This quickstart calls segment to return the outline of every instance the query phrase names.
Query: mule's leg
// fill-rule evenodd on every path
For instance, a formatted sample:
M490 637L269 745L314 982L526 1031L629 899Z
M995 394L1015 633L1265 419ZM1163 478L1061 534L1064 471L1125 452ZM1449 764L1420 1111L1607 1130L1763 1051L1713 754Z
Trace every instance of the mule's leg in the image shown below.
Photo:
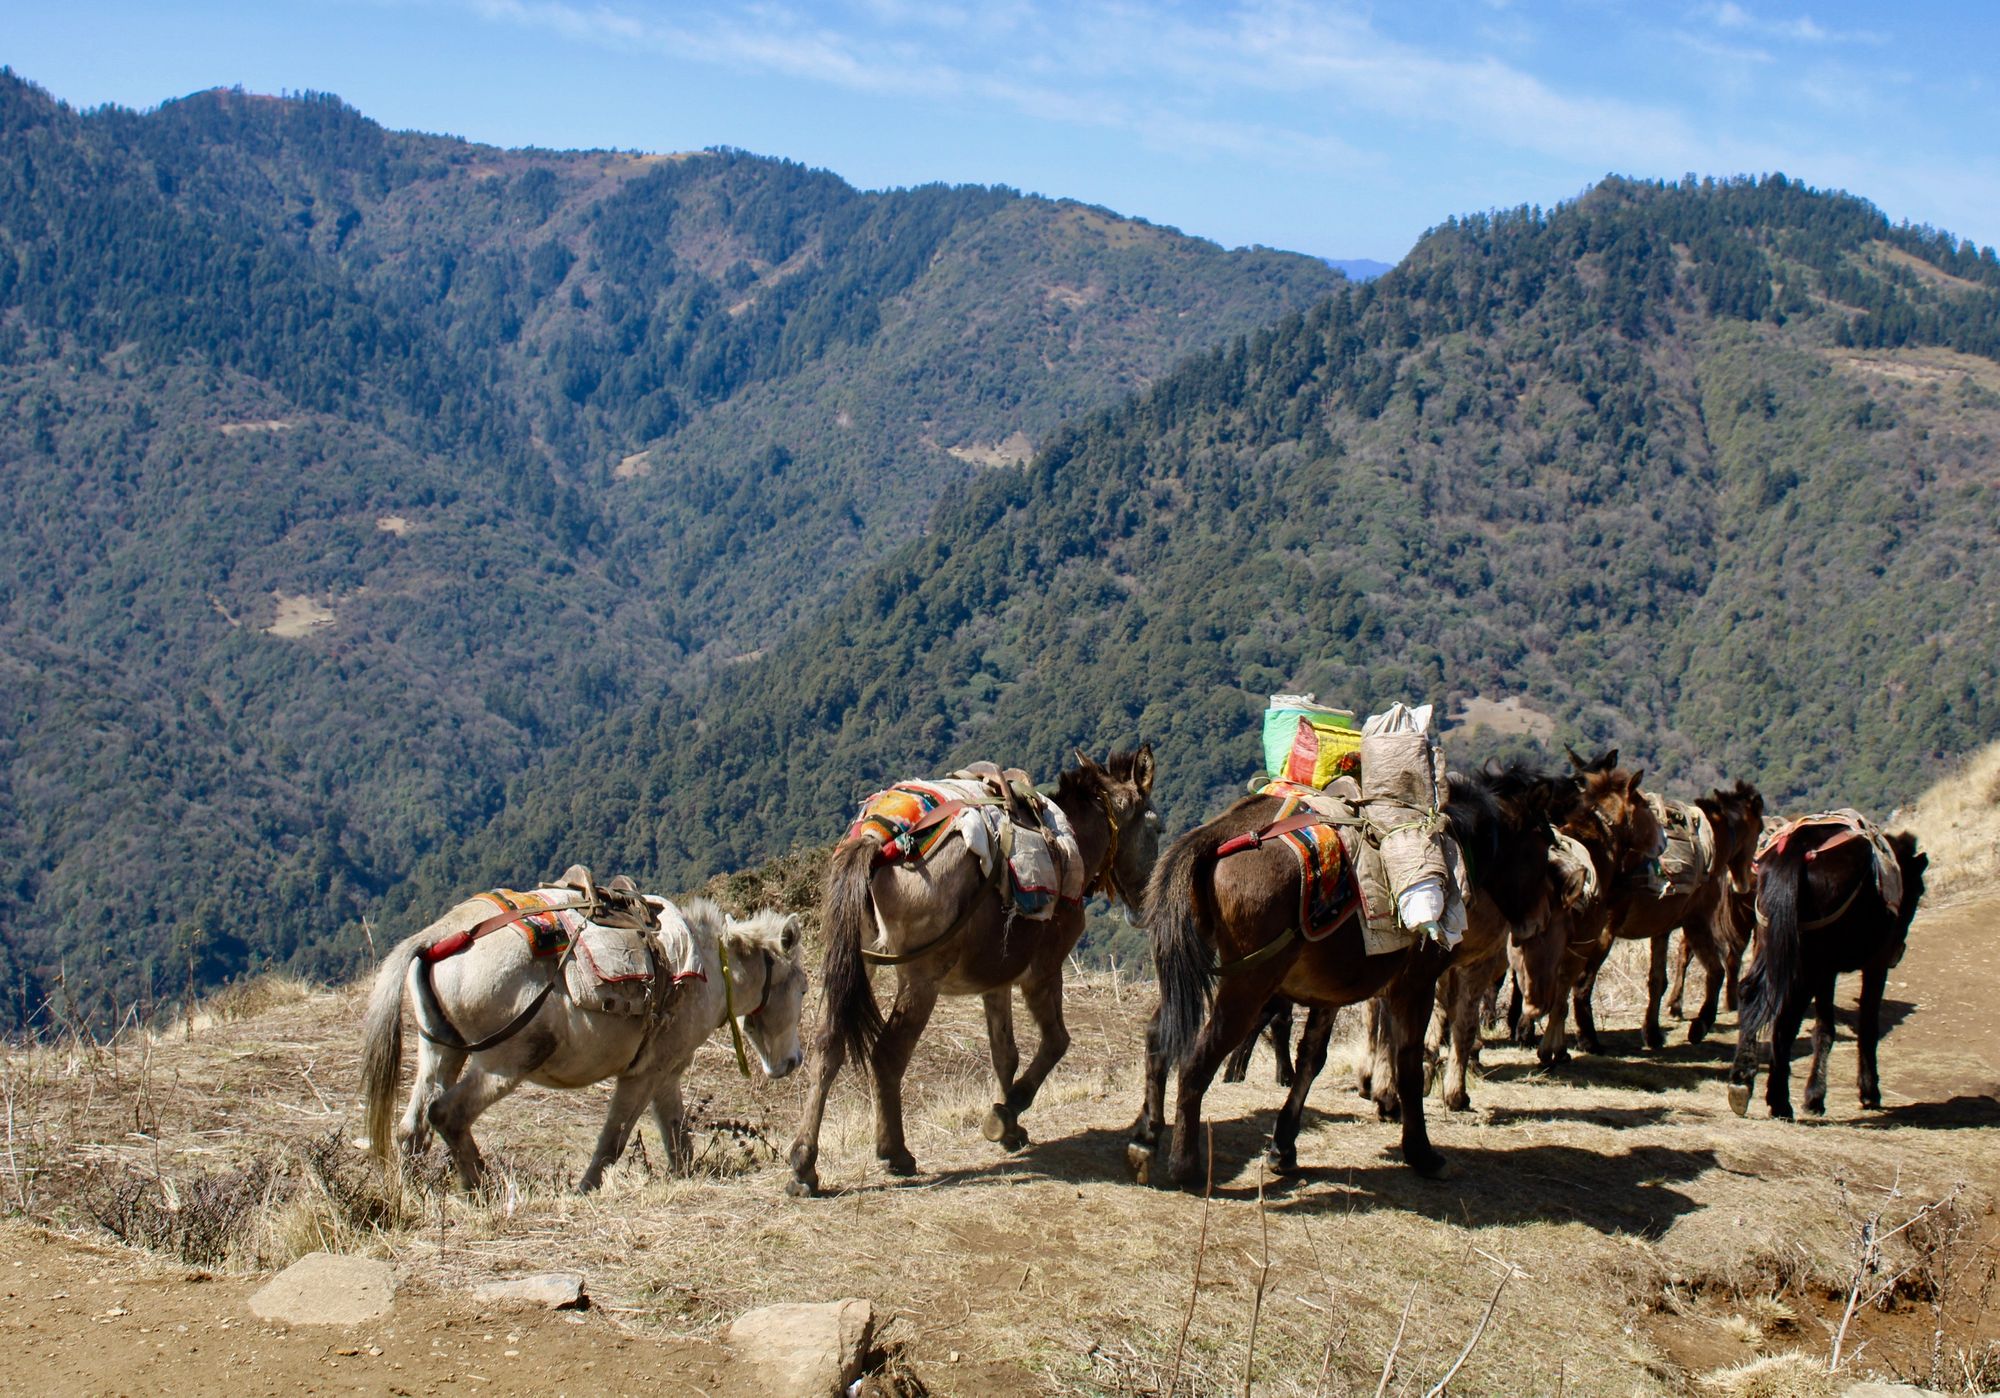
M1225 1063L1222 1073L1222 1080L1227 1083L1239 1083L1246 1080L1248 1067L1258 1042L1264 1031L1264 1021L1260 1022L1230 1054Z
M1642 1032L1642 1044L1645 1049L1655 1051L1664 1047L1665 1039L1660 1016L1660 1003L1666 987L1667 971L1668 935L1663 933L1651 937L1649 947L1648 999Z
M1363 1034L1364 1050L1356 1061L1355 1076L1357 1094L1364 1098L1373 1098L1376 1073L1375 1050L1378 1022L1381 1011L1378 1001L1371 998L1363 1007Z
M1450 1111L1469 1110L1470 1101L1466 1083L1469 1067L1476 1058L1481 1035L1481 1005L1484 985L1490 978L1492 963L1488 961L1475 966L1455 969L1438 987L1438 1012L1448 1012L1450 1017L1451 1051L1444 1067L1443 1105ZM1450 988L1450 1000L1446 1002L1447 984ZM1497 950L1495 956L1504 956L1504 950Z
M592 1158L577 1185L578 1193L589 1194L601 1185L603 1175L623 1154L639 1116L654 1095L653 1084L646 1074L633 1073L617 1079Z
M906 976L900 978L894 1005L874 1049L871 1064L876 1100L876 1153L892 1174L903 1176L914 1174L917 1168L903 1136L902 1084L911 1056L933 1010L938 992L935 980L919 981Z
M1593 1005L1594 989L1598 973L1611 947L1607 939L1591 950L1581 975L1575 981L1572 996L1572 1011L1576 1027L1575 1037L1579 1047L1586 1052L1601 1054L1603 1049L1597 1033Z
M1381 997L1377 996L1368 1001L1367 1048L1357 1072L1360 1094L1374 1101L1379 1121L1391 1122L1400 1119L1401 1108L1395 1051L1389 1011Z
M1145 1043L1145 1090L1141 1112L1133 1128L1127 1151L1127 1162L1135 1181L1141 1184L1150 1183L1157 1155L1164 1110L1164 1088L1169 1066L1159 1044L1159 1023L1160 1011L1157 1007L1149 1020Z
M1737 1041L1728 1078L1728 1101L1735 1115L1746 1116L1759 1065L1759 1052L1756 1034L1739 1024Z
M661 1136L670 1171L676 1174L686 1174L693 1164L692 1142L686 1119L680 1076L676 1075L659 1086L653 1095L652 1108L656 1124Z
M1519 977L1515 976L1512 980L1506 1015L1509 1036L1524 1047L1529 1041L1524 1032L1525 1000ZM1558 1004L1567 998L1558 996Z
M1726 1007L1733 1013L1739 1010L1739 996L1742 962L1747 949L1747 937L1740 936L1732 938L1724 957L1724 986Z
M1289 1174L1297 1171L1296 1143L1304 1106L1314 1082L1324 1067L1331 1034L1337 1018L1337 1010L1314 1005L1309 1011L1298 1041L1296 1062L1288 1096L1278 1116L1267 1152L1268 1163L1275 1174Z
M1790 1063L1795 1041L1810 997L1804 987L1796 985L1788 988L1772 1027L1771 1063L1766 1092L1767 1103L1774 1118L1790 1120L1794 1115L1789 1088Z
M1858 1084L1860 1105L1866 1110L1880 1110L1882 1104L1877 1062L1877 1047L1880 1034L1880 1016L1886 981L1887 966L1876 965L1864 969L1857 1016L1857 1044L1859 1061Z
M1209 1018L1180 1064L1175 1123L1168 1170L1170 1179L1186 1188L1201 1188L1206 1177L1200 1169L1202 1099L1224 1057L1247 1032L1288 967L1280 965L1274 975L1240 976L1219 986Z
M1267 1017L1271 1045L1275 1061L1275 1081L1277 1085L1290 1088L1296 1077L1296 1068L1291 1048L1295 1006L1288 998L1274 1003Z
M427 1148L431 1133L429 1110L433 1102L458 1081L467 1059L466 1053L439 1046L419 1037L415 1076L408 1105L394 1132L408 1156L418 1156Z
M1441 1178L1446 1170L1445 1158L1430 1145L1425 1117L1424 1088L1426 1069L1423 1039L1417 1027L1424 1024L1436 998L1436 978L1414 966L1393 981L1384 1001L1393 1039L1398 1087L1402 1102L1402 1143L1405 1163L1423 1178ZM1424 957L1443 955L1426 949L1416 954Z
M1681 938L1674 951L1671 977L1666 994L1666 1012L1672 1019L1685 1020L1683 1001L1686 979L1690 965L1692 950L1690 937L1684 927Z
M1689 1043L1701 1043L1713 1029L1717 1019L1723 980L1723 965L1716 928L1712 920L1699 936L1684 934L1681 970L1684 977L1689 954L1700 960L1705 979L1705 988L1701 1006L1688 1028ZM1723 915L1719 911L1710 917Z
M983 1000L991 1057L997 1086L996 1101L1004 1102L1014 1085L1019 1069L1019 1054L1014 1030L1012 986L984 994Z
M814 1049L815 1070L801 1126L788 1155L794 1177L786 1184L786 1192L796 1197L809 1197L817 1194L819 1185L816 1166L825 1106L831 1085L845 1063L846 1047L831 1021L829 1012L829 1020L821 1026Z
M1815 1022L1813 1036L1813 1053L1809 1070L1803 1107L1809 1115L1824 1116L1829 1062L1835 1037L1834 979L1830 976L1814 993Z
M1067 1052L1072 1040L1063 1017L1063 967L1059 961L1050 972L1031 977L1022 983L1022 1000L1035 1022L1038 1035L1037 1050L1026 1069L986 1120L983 1133L1009 1150L1021 1149L1029 1140L1018 1119L1032 1103L1043 1083Z
M510 1072L493 1071L475 1062L452 1088L430 1101L427 1110L428 1121L448 1147L464 1188L476 1191L484 1175L485 1166L471 1134L471 1126L487 1109L514 1091L538 1063Z

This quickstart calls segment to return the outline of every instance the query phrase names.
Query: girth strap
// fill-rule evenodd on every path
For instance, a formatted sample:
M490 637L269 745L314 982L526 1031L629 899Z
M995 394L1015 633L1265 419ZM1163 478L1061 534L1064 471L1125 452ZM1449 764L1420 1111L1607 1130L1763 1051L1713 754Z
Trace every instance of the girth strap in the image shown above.
M981 907L985 893L998 888L1007 864L1006 851L995 850L992 873L980 886L958 917L945 932L917 949L899 953L878 952L865 947L860 948L861 957L870 965L897 966L909 963L948 944L963 932Z
M1232 975L1251 969L1268 961L1296 945L1300 939L1296 928L1288 928L1284 933L1263 947L1244 956L1218 966L1215 972L1218 976Z
M470 1054L482 1052L497 1046L519 1033L531 1022L556 986L560 971L556 972L522 1012L496 1033L476 1042L467 1042L456 1031L438 999L432 980L431 964L421 959L416 962L416 983L420 1009L415 1018L419 1034L427 1041L449 1049ZM441 1033L434 1032L425 1025L427 1015L443 1028Z

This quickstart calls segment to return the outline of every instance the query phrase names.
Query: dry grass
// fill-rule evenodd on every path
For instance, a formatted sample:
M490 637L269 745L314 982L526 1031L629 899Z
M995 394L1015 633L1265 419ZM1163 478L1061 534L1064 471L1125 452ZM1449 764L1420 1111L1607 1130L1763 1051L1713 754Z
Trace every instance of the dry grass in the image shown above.
M1915 832L1932 863L1927 873L1927 890L1944 898L2000 883L2000 743L1995 743L1972 755L1957 772L1933 786L1912 807L1901 813L1901 823Z
M480 1124L494 1187L476 1200L447 1190L436 1153L391 1186L353 1149L359 989L331 992L275 983L181 1033L14 1047L0 1061L0 1084L17 1114L0 1166L12 1210L66 1230L111 1234L215 1268L266 1269L317 1248L390 1256L413 1283L449 1287L507 1272L570 1268L633 1330L702 1337L747 1308L776 1301L870 1296L933 1392L1163 1393L1190 1295L1202 1200L1129 1184L1122 1162L1150 988L1090 976L1071 991L1072 1052L1026 1120L1038 1143L1009 1158L977 1135L991 1092L978 1002L946 1001L918 1054L907 1102L909 1141L926 1175L892 1183L873 1167L870 1103L850 1075L837 1088L822 1145L827 1199L786 1199L783 1158L805 1085L737 1079L724 1041L705 1047L692 1077L702 1161L689 1178L659 1172L657 1142L642 1142L589 1200L569 1193L597 1128L607 1093L522 1091ZM1210 1093L1219 1163L1179 1391L1238 1391L1255 1302L1257 1393L1373 1393L1405 1301L1416 1290L1390 1393L1424 1393L1472 1336L1505 1262L1520 1268L1452 1389L1464 1393L1676 1393L1773 1348L1825 1357L1824 1316L1854 1271L1857 1190L1896 1178L1908 1200L1935 1198L1972 1170L1981 1203L1993 1198L1996 1128L1916 1129L1841 1114L1817 1127L1735 1119L1721 1098L1725 1044L1582 1061L1561 1077L1542 1072L1525 1052L1489 1044L1472 1114L1434 1118L1434 1135L1458 1170L1442 1185L1414 1180L1393 1157L1394 1135L1348 1089L1355 1046L1342 1044L1315 1094L1299 1149L1306 1175L1259 1189L1258 1151L1278 1096L1261 1052L1247 1084ZM753 879L710 885L725 898L809 902L821 855L805 852ZM1629 1050L1639 977L1624 954L1604 977L1602 1016L1614 1048ZM1875 1336L1882 1317L1867 1310L1849 1341ZM1878 1341L1855 1372L1885 1361ZM1738 1385L1725 1393L1812 1391Z

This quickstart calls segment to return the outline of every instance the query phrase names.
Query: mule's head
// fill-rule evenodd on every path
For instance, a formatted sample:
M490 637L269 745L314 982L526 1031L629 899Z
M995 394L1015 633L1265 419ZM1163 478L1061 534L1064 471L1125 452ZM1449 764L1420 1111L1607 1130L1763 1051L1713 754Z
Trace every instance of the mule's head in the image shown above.
M1731 789L1717 788L1706 796L1697 799L1696 804L1709 818L1717 839L1717 853L1727 870L1731 888L1740 892L1753 890L1755 851L1762 830L1764 803L1760 791L1740 778Z
M798 962L801 932L800 918L766 908L745 919L729 918L724 934L737 991L734 1006L741 1029L770 1079L782 1079L798 1068L803 1060L801 1037L802 1007L810 976Z
M1081 819L1089 820L1094 809L1107 828L1106 858L1092 874L1093 885L1126 904L1131 919L1142 917L1145 892L1158 856L1160 819L1150 803L1156 766L1150 742L1135 751L1113 753L1103 766L1078 750L1078 766L1062 773L1057 799L1067 812L1082 812Z
M1891 832L1887 838L1896 855L1902 876L1903 897L1898 919L1906 935L1926 887L1926 873L1930 862L1927 854L1919 850L1916 835L1906 831Z
M1583 785L1582 802L1565 828L1603 858L1610 879L1642 872L1665 851L1666 837L1654 810L1641 789L1643 770L1629 772L1615 766L1616 750L1587 765L1571 753Z

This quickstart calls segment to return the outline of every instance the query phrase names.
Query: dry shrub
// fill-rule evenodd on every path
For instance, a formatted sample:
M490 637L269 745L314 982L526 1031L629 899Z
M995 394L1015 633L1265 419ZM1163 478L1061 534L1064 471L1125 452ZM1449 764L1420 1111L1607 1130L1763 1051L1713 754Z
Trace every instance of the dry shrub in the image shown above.
M1994 743L1969 757L1958 771L1935 784L1909 809L1901 813L1901 823L1916 833L1932 864L1926 875L1927 891L1940 896L1982 887L2000 880L2000 743Z
M1740 1366L1705 1374L1697 1380L1700 1390L1717 1398L1832 1398L1837 1391L1834 1380L1827 1372L1824 1360L1794 1351L1761 1358Z
M185 1027L196 1030L251 1021L271 1011L305 1001L321 988L290 973L270 972L233 981L199 1002L192 1013L182 1021Z

